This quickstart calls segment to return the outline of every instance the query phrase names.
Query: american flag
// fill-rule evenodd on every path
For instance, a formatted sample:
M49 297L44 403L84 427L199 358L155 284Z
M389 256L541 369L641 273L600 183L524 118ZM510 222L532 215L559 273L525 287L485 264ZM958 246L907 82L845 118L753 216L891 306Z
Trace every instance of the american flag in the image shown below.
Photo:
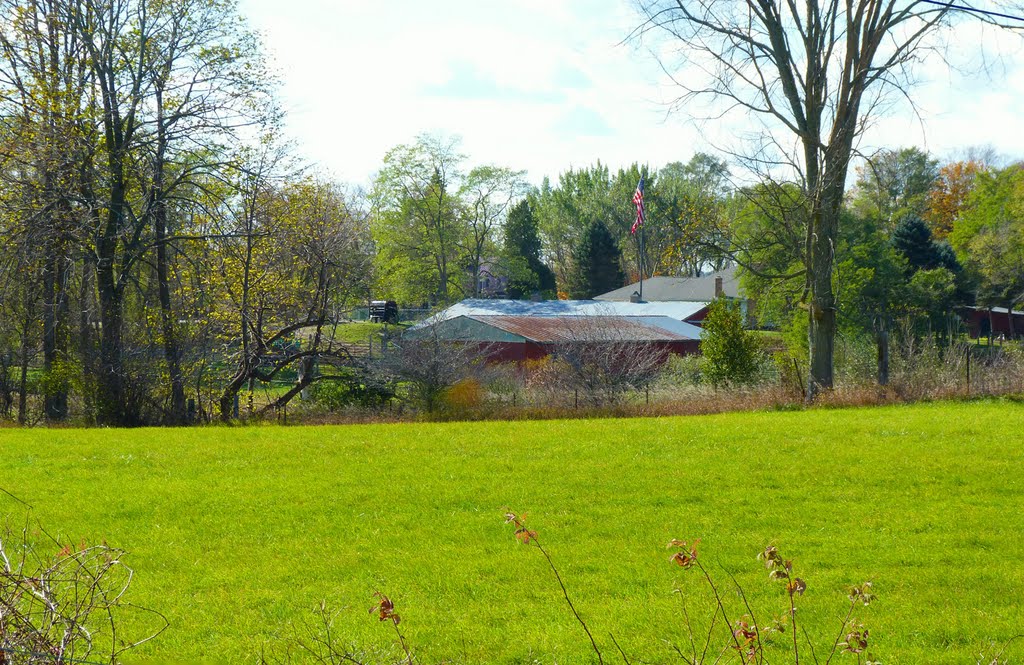
M644 194L644 178L641 176L632 200L636 207L637 212L635 221L631 228L631 234L635 234L645 221Z

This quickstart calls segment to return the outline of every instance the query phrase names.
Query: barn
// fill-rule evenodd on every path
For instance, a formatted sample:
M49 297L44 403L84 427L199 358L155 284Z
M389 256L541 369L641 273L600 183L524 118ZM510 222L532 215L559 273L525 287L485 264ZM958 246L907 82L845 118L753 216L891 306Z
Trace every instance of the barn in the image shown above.
M997 337L1002 336L1009 340L1024 337L1024 311L1013 310L1012 313L1008 308L998 307L961 307L959 313L968 330L969 336L973 339L989 337L991 335Z
M524 301L468 300L451 307L407 330L403 337L414 339L435 335L447 341L477 344L495 361L521 361L540 358L553 354L566 345L585 343L589 345L647 344L654 350L682 355L698 353L701 329L683 319L702 310L691 303L684 307L645 307L630 303L615 303L613 307L591 301Z

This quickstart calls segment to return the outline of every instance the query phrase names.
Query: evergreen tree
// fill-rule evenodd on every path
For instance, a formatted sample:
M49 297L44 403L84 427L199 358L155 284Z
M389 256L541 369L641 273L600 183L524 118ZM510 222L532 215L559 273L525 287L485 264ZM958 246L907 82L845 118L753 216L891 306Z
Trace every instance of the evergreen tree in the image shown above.
M932 238L932 231L921 217L913 215L907 215L897 224L892 237L893 246L906 258L910 273L939 266L939 250Z
M712 303L703 324L704 331L700 345L703 362L701 371L703 376L715 386L729 383L742 385L752 382L756 377L759 363L762 353L759 339L752 333L744 329L741 314L738 307L719 297Z
M948 243L934 241L931 230L923 220L916 216L906 216L895 228L892 235L892 244L907 260L911 272L940 268L944 268L955 274L961 272L961 267Z
M507 266L510 277L506 291L510 298L517 299L528 297L535 291L553 293L555 289L555 277L553 272L541 259L541 242L536 221L529 201L523 200L509 211L504 231L504 247Z
M614 289L620 288L624 284L625 276L621 268L621 250L604 224L594 219L588 226L573 252L573 263L567 286L569 297L575 299L588 299Z

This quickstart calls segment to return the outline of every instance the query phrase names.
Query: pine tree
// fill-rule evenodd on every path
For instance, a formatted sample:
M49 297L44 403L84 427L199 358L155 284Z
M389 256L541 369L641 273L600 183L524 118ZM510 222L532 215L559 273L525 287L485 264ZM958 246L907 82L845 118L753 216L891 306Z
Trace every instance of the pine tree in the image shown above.
M594 219L587 228L573 252L573 266L567 286L569 297L576 299L588 299L611 290L619 288L624 284L625 276L621 268L621 250L604 224Z
M532 207L527 200L523 200L509 211L504 230L504 248L510 277L507 289L508 296L514 299L529 297L534 291L549 292L555 291L555 277L553 271L541 259L541 243Z
M931 231L923 220L915 216L906 216L896 227L893 232L892 239L893 246L906 258L912 271L920 269L931 269L938 266L938 249L932 238Z

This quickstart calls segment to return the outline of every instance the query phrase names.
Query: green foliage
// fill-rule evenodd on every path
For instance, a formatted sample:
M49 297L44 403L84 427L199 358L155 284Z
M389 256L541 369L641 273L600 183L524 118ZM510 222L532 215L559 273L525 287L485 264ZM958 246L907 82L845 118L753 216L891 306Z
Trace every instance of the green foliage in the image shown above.
M983 172L977 176L975 188L968 197L965 209L954 224L950 239L969 272L978 281L977 293L979 304L1012 307L1024 301L1024 170L1016 165L996 172Z
M587 299L624 286L625 276L621 268L621 252L618 245L605 225L597 220L592 220L573 252L573 263L567 284L568 297L575 299Z
M718 270L727 260L723 250L729 246L730 226L734 205L728 185L726 163L710 155L697 153L687 163L673 162L658 170L636 163L613 174L601 162L583 169L563 171L556 185L546 179L534 198L536 215L546 254L552 260L561 290L566 291L572 269L572 254L593 219L602 220L610 232L621 244L623 269L629 279L638 278L641 260L640 236L629 234L637 213L632 199L641 175L645 177L646 221L644 225L643 267L646 275L692 275L711 267Z
M580 242L590 220L607 219L611 216L609 194L611 186L611 178L607 167L598 161L594 166L578 170L570 169L560 175L557 185L553 185L545 178L537 195L534 210L546 252L552 262L560 290L565 291L573 264L573 250Z
M379 408L395 396L395 390L393 385L364 371L346 368L333 371L330 377L320 380L313 384L311 390L313 401L318 405L330 410L335 410L353 406L365 408Z
M730 192L728 164L714 156L698 152L686 163L672 162L657 171L658 178L653 191L653 214L665 228L655 239L660 260L651 266L657 274L669 274L696 275L709 267L714 270L722 269L726 257L723 251L731 246L732 222L737 202Z
M899 316L905 311L907 297L905 290L908 267L906 259L890 241L879 222L869 219L850 216L845 221L846 231L841 249L843 259L837 260L836 287L840 308L841 322L846 329L856 331L872 330L883 321Z
M752 382L757 375L763 354L761 340L755 335L744 329L740 308L723 299L716 299L710 306L708 314L703 322L703 332L700 344L701 354L703 358L702 376L714 386L726 384L742 385Z
M851 208L860 216L883 221L890 225L908 215L919 216L926 211L929 192L939 176L938 162L927 153L915 147L883 150L874 156L863 166L858 169L858 178L852 197Z
M756 301L759 322L782 328L801 311L806 317L806 310L800 310L798 306L805 296L804 251L804 226L808 208L807 200L798 186L791 183L764 183L745 190L732 226L734 243L739 250L741 259L739 271L741 283L748 296Z
M524 199L510 209L504 228L503 246L506 267L509 274L509 281L507 289L508 296L513 299L527 298L535 291L539 291L550 298L554 296L556 286L554 272L542 261L541 254L542 247L537 225L530 202Z
M702 358L698 355L680 355L672 354L666 362L657 380L659 386L673 387L686 386L696 386L700 384L702 379L701 372Z
M765 588L766 571L751 568L752 554L774 543L810 575L799 618L814 627L837 621L834 591L871 578L881 599L871 619L874 652L883 662L960 664L1020 629L1024 576L1020 563L1024 486L1006 481L1024 473L1016 432L1024 426L1021 406L993 401L853 409L662 418L432 424L124 430L6 430L0 438L5 489L35 506L37 521L92 544L106 541L131 553L124 561L136 572L130 600L166 614L172 629L136 652L138 659L194 663L215 654L227 663L254 660L265 643L274 644L292 621L301 626L319 600L350 609L333 616L336 635L367 649L392 643L390 628L366 613L377 590L393 599L419 663L587 662L592 649L567 612L544 561L519 553L500 517L502 507L524 508L556 562L600 645L615 654L607 633L613 633L633 663L675 660L664 639L686 641L679 606L673 585L690 583L669 565L665 543L673 536L700 536L715 570L733 572L756 609L778 602L782 590ZM118 629L125 636L145 634L150 615L130 612ZM687 594L691 617L710 617L716 605ZM0 492L0 513L18 516L24 508ZM722 580L731 601L738 601L728 578Z
M921 218L914 216L907 216L897 225L892 234L892 244L901 253L908 263L908 273L918 270L930 270L943 267L953 273L959 273L962 269L954 254L948 244L934 241L931 230Z
M433 302L449 304L455 294L461 293L467 276L460 270L462 247L468 238L469 230L455 194L459 188L460 169L465 157L458 152L458 141L423 135L414 144L397 146L388 152L374 182L372 195L373 211L371 226L378 251L375 261L380 296L406 303Z

